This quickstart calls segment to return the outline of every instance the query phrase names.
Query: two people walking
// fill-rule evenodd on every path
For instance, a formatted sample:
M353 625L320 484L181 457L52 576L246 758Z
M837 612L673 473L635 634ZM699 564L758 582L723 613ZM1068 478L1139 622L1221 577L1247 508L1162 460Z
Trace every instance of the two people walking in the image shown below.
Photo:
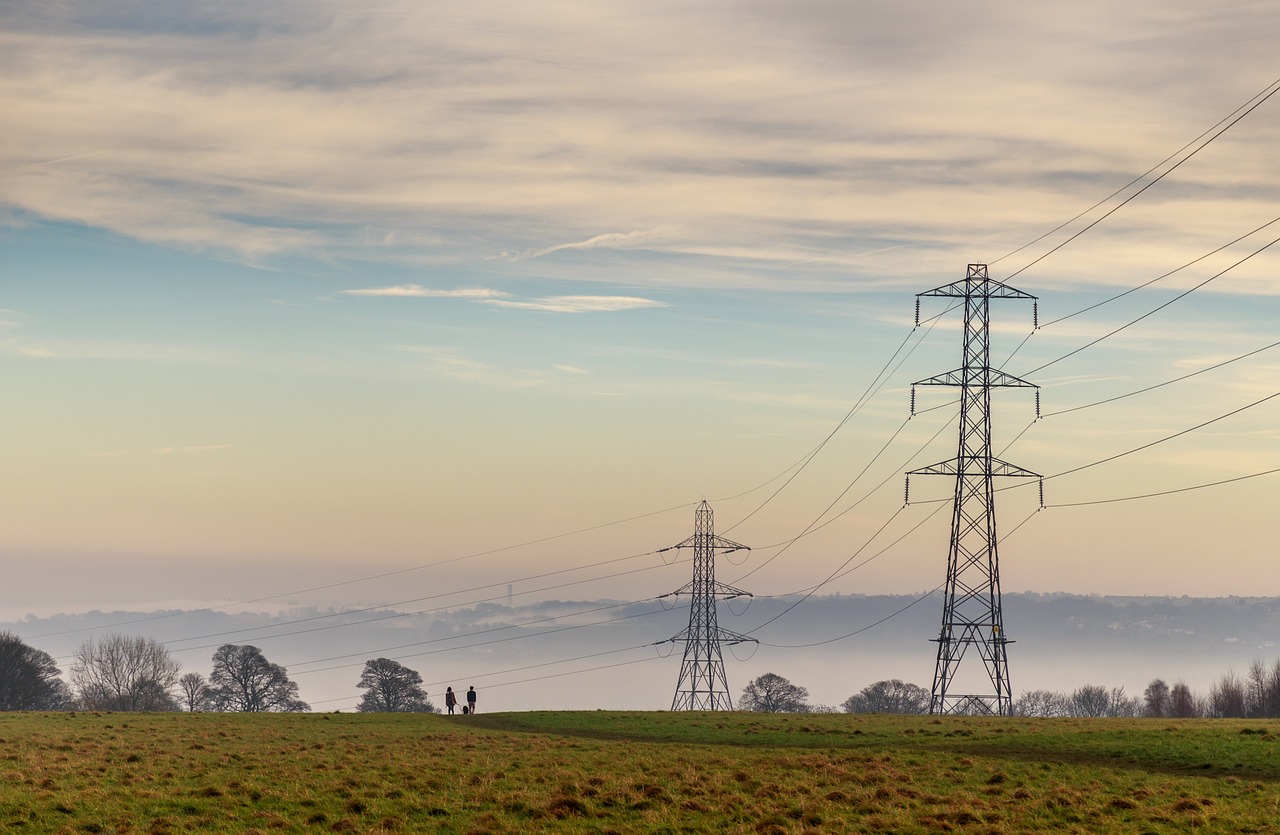
M466 700L467 704L463 707L463 714L475 714L476 710L477 695L474 686L470 686L466 694ZM457 697L451 686L447 688L445 696L445 703L450 715L454 714L456 705L459 703Z

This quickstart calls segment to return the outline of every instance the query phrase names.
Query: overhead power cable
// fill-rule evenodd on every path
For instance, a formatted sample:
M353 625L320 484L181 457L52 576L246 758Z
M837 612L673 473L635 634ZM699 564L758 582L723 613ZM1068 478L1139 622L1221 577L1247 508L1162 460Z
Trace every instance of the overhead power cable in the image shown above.
M1255 96L1253 102L1232 118L1201 142L1188 153L1149 182L1102 215L1024 266L1008 275L1005 280L1010 280L1059 250L1097 225L1160 181L1192 158L1200 151L1280 91L1280 78L1264 89L1264 95Z
M370 649L357 653L350 653L294 663L306 665L326 663L354 658L365 657L371 654L391 652L483 635L489 635L514 629L525 629L529 627L557 621L655 601L656 597L638 601L626 601L515 623L497 627L489 627L442 637L378 648ZM615 620L595 621L592 625L616 622ZM302 672L314 672L310 670Z
M1280 467L1236 477L1185 487L1151 493L1097 500L1065 503L1047 504L1046 509L1117 503L1164 496L1204 489L1247 480L1277 473L1280 473Z
M870 630L896 617L934 594L945 586L944 582L901 608L874 622L848 633L828 639L802 644L777 644L764 641L760 641L760 645L778 648L805 648L823 645L850 638ZM1020 523L1007 533L1000 537L999 541L1001 544L1020 529L1037 514L1038 510L1033 512ZM920 524L932 517L938 511L934 510ZM907 533L909 534L917 529L919 524ZM795 607L793 606L786 610L788 612ZM886 547L892 547L896 542ZM777 620L776 616L773 620ZM770 621L763 625L774 621Z
M1045 323L1040 327L1045 328L1111 303L1158 282L1194 265L1248 238L1280 221L1280 215L1271 220L1236 238L1172 270L1104 300Z
M551 661L471 675L473 680L482 680L489 677L551 666L642 649L650 651L649 645L640 645L579 656L573 658ZM515 681L493 684L485 684L486 688L494 688L591 672L662 659L648 654L645 658L614 664L605 665ZM349 696L311 702L311 704L325 704L343 701L358 701L362 696ZM450 684L451 680L424 683L423 687L437 687Z
M1143 445L1090 463L1044 477L1045 481L1080 472L1159 445L1216 423L1274 399L1280 396L1280 392L1276 392L1253 402L1188 428Z
M1109 338L1182 299L1280 242L1280 237L1277 237L1222 270L1127 323L1055 359L1041 365L1021 376L1027 376L1038 372L1087 349Z
M883 386L892 372L886 373L915 333L926 322L929 326L893 370L896 371L901 365L929 335L938 321L957 306L954 302L947 309L912 328L851 408L824 439L796 465L786 471L795 470L777 490L771 494L759 505L732 525L725 529L725 533L731 532L754 516L789 486L812 461L841 430Z
M1162 388L1223 367L1244 359L1280 346L1280 340L1262 347L1172 379L1133 391L1089 403L1044 414L1042 419L1070 413L1114 402Z
M1269 84L1242 105L1162 160L1118 189L1081 212L1031 241L987 263L993 265L1035 244L1059 231L1103 205L1139 182L1186 150L1262 96L1275 92L1272 88L1280 84L1279 78Z
M454 608L505 599L506 594L476 600L463 603L409 612L393 612L380 617L349 623L330 624L285 632L255 636L249 639L258 642L335 629L347 628L426 614ZM659 564L613 574L603 578L593 578L554 585L526 591L521 594L532 594L626 576L665 567ZM244 629L226 631L203 636L176 640L172 643L226 636L270 627L257 627ZM219 647L219 643L180 648L179 652L186 652Z
M469 649L501 643L540 637L613 623L617 623L649 616L664 614L668 610L656 609L645 612L584 624L577 624L546 630L540 632L509 636L478 642L457 647L446 647L395 656L394 660L417 658L465 649ZM320 673L363 666L363 661L301 671L297 675ZM304 664L317 662L297 662Z

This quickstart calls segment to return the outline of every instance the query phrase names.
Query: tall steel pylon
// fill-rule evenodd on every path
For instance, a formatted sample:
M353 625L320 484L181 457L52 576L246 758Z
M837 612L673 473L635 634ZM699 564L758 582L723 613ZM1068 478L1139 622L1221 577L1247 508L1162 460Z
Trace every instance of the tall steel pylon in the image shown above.
M660 550L665 551L692 547L694 552L694 573L691 582L664 597L686 594L691 595L689 624L686 629L669 639L656 644L684 642L685 651L671 710L732 710L733 706L727 683L721 646L759 641L718 627L716 598L752 597L749 593L715 581L714 567L715 555L750 549L746 546L715 535L712 509L704 499L695 512L695 534L680 543Z
M1039 387L990 366L989 303L991 299L1017 299L1034 301L1035 297L989 278L986 264L969 264L965 279L917 295L917 323L921 297L962 298L964 306L963 364L959 369L920 381L915 384L960 387L959 449L955 458L906 473L910 475L947 475L956 477L945 598L930 706L931 714L962 713L1009 714L1012 704L1001 603L993 477L1001 476L1035 478L1039 475L993 457L991 445L991 389L999 387ZM991 683L988 692L978 676L972 692L952 692L956 673L970 646L977 651Z

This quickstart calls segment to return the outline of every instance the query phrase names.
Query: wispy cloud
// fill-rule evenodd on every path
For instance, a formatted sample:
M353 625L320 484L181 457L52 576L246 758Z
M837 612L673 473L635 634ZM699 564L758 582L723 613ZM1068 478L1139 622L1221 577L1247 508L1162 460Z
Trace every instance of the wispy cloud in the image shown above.
M502 291L484 288L470 288L442 289L428 288L417 284L409 283L407 284L381 287L343 290L341 294L357 296L386 297L439 298L479 300L500 299L510 295Z
M507 308L562 313L611 312L641 309L668 307L666 303L650 299L627 296L607 296L565 295L526 300L502 299L485 300L484 303Z
M513 254L505 254L509 259L515 261L534 259L562 251L595 249L599 248L622 249L642 247L659 239L662 235L662 230L653 229L619 233L604 233L581 241L559 244L527 250Z
M0 200L24 216L78 223L176 247L225 250L259 264L281 253L476 264L495 257L513 272L565 251L651 249L680 260L684 285L797 287L826 276L845 290L954 270L976 254L992 259L1061 222L1196 134L1265 82L1243 77L1271 61L1266 3L1238 4L1232 16L1191 1L1084 4L1068 27L1046 6L1009 11L987 0L958 13L952 2L923 0L909 18L893 5L832 3L666 6L657 14L614 0L551 12L513 0L441 7L390 0L371 14L345 14L302 0L221 6L215 21L195 4L140 0L112 13L45 12L38 2L6 9L0 49L6 60L0 98L10 142L0 143ZM1280 177L1269 163L1279 127L1260 110L1232 131L1229 155L1216 145L1179 170L1163 201L1141 199L1127 210L1124 245L1074 248L1070 276L1038 268L1047 279L1123 284L1136 260L1199 254L1269 212ZM635 281L656 287L667 275L638 268ZM1196 84L1176 84L1188 64L1197 66ZM95 4L70 0L57 7L84 11ZM1125 30L1149 33L1138 41L1115 39ZM1277 282L1268 274L1252 287L1259 293Z

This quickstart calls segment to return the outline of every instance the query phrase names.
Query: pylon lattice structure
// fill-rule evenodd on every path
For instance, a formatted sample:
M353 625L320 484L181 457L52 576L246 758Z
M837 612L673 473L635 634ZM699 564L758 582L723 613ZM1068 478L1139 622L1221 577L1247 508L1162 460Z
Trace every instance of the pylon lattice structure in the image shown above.
M684 643L685 649L679 678L670 710L732 710L733 706L728 687L721 646L748 642L759 643L755 639L719 628L716 604L717 598L752 597L749 593L715 581L715 562L716 555L751 549L746 546L715 535L713 511L704 499L695 512L695 533L687 539L662 551L692 547L694 554L694 574L690 583L662 597L689 594L691 598L689 624L686 629L669 639L657 643Z
M917 295L917 325L921 297L937 297L964 300L963 365L958 369L920 381L914 385L959 387L960 391L959 441L956 458L906 473L909 485L910 475L947 475L956 478L944 602L930 706L931 714L966 713L1009 715L1012 703L1006 652L1006 639L1001 608L998 544L993 481L995 477L1039 478L1038 474L1000 460L992 455L991 428L991 389L999 387L1038 387L990 366L990 300L999 299L1035 300L1035 297L989 278L986 264L968 264L966 279ZM968 651L977 652L990 682L989 691L977 674L967 675L966 684L975 679L974 692L954 692L956 674Z

